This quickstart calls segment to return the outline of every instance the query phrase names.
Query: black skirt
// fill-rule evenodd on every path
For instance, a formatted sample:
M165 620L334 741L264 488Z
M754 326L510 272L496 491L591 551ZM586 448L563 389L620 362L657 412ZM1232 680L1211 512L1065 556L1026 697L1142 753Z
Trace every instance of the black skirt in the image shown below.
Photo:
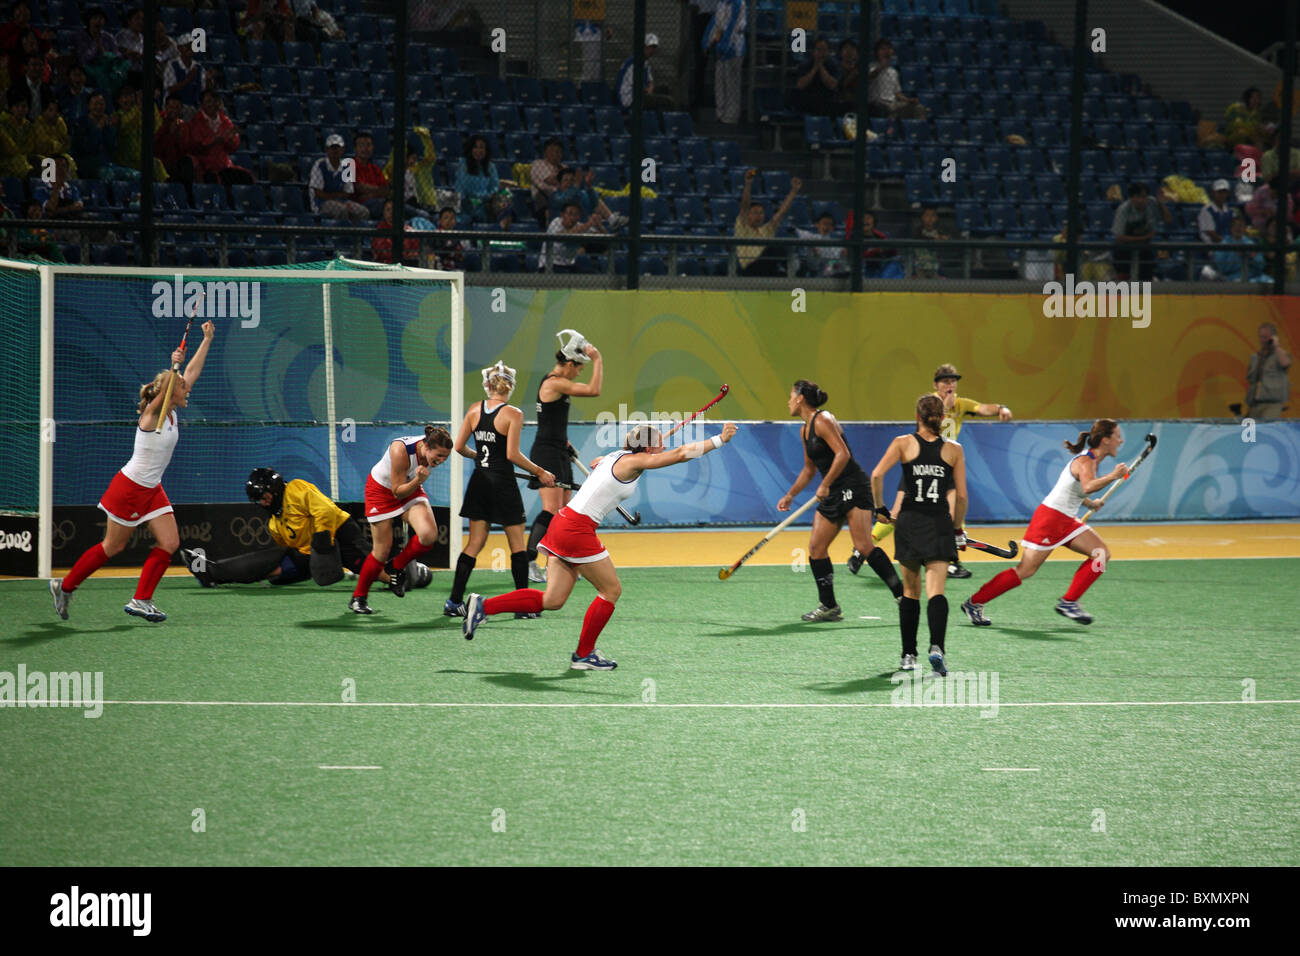
M950 562L957 561L957 553L954 528L949 512L931 513L906 509L901 511L895 522L895 559L900 562L914 563L940 560Z
M848 519L850 511L857 508L871 512L873 508L873 500L869 483L861 480L854 483L843 485L837 484L831 487L829 497L818 505L817 512L829 520L838 524Z
M476 468L469 480L461 507L461 516L470 520L480 520L505 527L525 524L525 515L521 493L513 474L494 477L481 468Z
M548 443L539 442L534 444L530 452L529 457L535 464L551 472L557 481L573 484L573 474L572 461L568 455L566 447ZM542 487L536 479L529 479L528 486L531 490Z

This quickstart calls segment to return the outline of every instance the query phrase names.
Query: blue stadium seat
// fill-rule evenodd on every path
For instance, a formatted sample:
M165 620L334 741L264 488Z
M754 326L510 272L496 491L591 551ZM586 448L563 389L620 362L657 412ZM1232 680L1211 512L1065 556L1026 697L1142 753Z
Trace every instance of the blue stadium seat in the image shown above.
M1144 121L1138 120L1131 120L1123 124L1123 140L1127 147L1146 150L1156 145L1152 126Z
M391 70L373 72L370 76L370 84L373 97L381 99L392 99L396 94L396 76Z
M325 69L317 68L299 70L301 92L303 96L317 98L329 98L334 95L331 86L331 72Z
M734 141L726 140L713 140L713 147L714 161L716 165L731 167L740 165L742 158L742 153L740 145Z
M1045 204L1035 203L1024 203L1019 208L1022 228L1038 236L1050 235L1056 231L1057 226L1052 207Z
M351 46L347 43L339 42L324 42L321 46L321 66L335 72L342 70L351 70L356 66Z
M942 143L954 143L964 139L965 133L961 119L957 118L939 118L934 121L934 132L936 140Z
M1020 227L1016 207L1013 203L1002 202L994 202L987 205L987 228L990 233L997 234L1004 234Z
M577 135L592 132L591 110L583 106L571 105L562 107L559 111L559 127L568 135Z
M346 111L349 120L354 127L372 128L379 126L379 115L374 101L367 99L358 99L346 103Z
M381 42L372 40L358 43L356 49L357 55L356 59L358 67L366 72L388 69L390 65L390 59L386 45Z
M1030 141L1036 146L1049 148L1059 146L1066 138L1059 122L1052 120L1034 120L1031 125Z
M1000 200L1002 196L1001 178L997 175L984 173L977 173L970 176L970 187L975 199L986 202Z
M909 173L904 177L905 191L905 197L907 201L914 204L935 202L938 198L933 185L933 176L928 173Z
M932 141L932 133L929 121L920 119L903 119L899 121L904 140L911 143L923 143Z
M234 35L228 12L224 9L218 10L199 9L195 11L195 24L207 31L210 41L215 35L228 36ZM70 5L74 11L77 4L71 3L64 6Z
M993 120L985 117L966 120L966 135L968 140L975 143L992 144L999 142L999 138Z
M463 134L482 132L489 128L489 121L487 113L482 103L473 103L455 102L453 110L456 126Z
M251 147L255 152L280 151L284 149L280 125L273 122L267 121L258 123L252 123L245 126L246 145Z
M678 144L682 164L697 168L711 164L710 142L703 138L684 138Z
M490 119L492 128L498 131L507 133L524 131L525 127L517 107L506 104L497 104L490 107Z
M440 74L447 75L456 73L459 69L458 58L454 50L445 48L430 47L427 52L429 69Z
M315 67L317 63L315 51L311 44L303 41L284 42L281 49L282 60L286 66L297 68Z
M260 93L235 93L231 100L231 108L232 118L241 126L263 122L270 118L265 95Z
M1102 231L1109 232L1113 226L1114 218L1114 211L1111 204L1105 201L1088 201L1085 207L1087 217L1085 228L1090 231Z
M764 87L759 87L754 90L754 98L756 114L760 122L768 123L789 121L797 118L801 115L789 109L786 105L783 92L780 88Z
M1058 209L1065 204L1066 198L1063 179L1055 174L1047 173L1040 173L1034 177L1035 186L1039 199L1048 203Z
M593 112L596 131L606 136L619 135L625 135L626 131L622 111L617 107L602 106L595 108Z
M261 70L261 86L273 95L297 95L297 71L281 66L266 66Z
M540 82L534 77L514 77L509 80L509 86L513 100L517 102L532 105L538 105L544 103L545 99Z
M730 228L739 214L739 203L738 199L727 197L714 197L708 202L713 222L718 225Z
M525 127L534 134L545 136L554 133L557 129L552 108L548 106L534 105L525 107L523 111Z
M684 166L666 165L659 168L658 173L659 181L662 187L662 191L678 197L686 196L695 192L691 179L690 170Z
M546 80L545 95L546 93L546 102L554 106L561 106L576 105L580 102L577 87L570 79Z
M186 210L190 209L190 203L183 184L175 182L154 183L154 209Z
M477 76L478 98L489 103L497 104L510 102L511 98L508 87L505 81L498 77L492 76Z
M261 185L238 185L231 186L231 193L236 211L260 213L268 210L265 194Z
M687 138L695 136L690 114L685 112L666 112L662 114L663 128L666 135L678 138Z
M1070 115L1069 97L1063 94L1044 94L1041 98L1041 115L1046 118L1055 120L1064 119Z
M275 185L270 187L270 197L271 205L275 210L288 215L303 215L309 207L306 205L305 192L302 187L294 186Z
M538 150L534 136L530 133L520 130L505 133L506 145L506 155L512 162L525 162L530 163L538 157Z
M603 164L609 162L609 151L606 147L605 137L597 134L586 134L575 137L575 147L576 159L585 164Z
M442 76L442 83L443 92L446 99L453 104L457 104L478 101L479 97L476 85L473 76Z
M582 102L587 105L600 107L615 106L615 100L611 89L604 83L597 81L584 81L580 87L580 94Z
M722 168L714 166L702 166L694 169L697 194L710 197L727 195L729 191Z
M235 36L217 35L208 37L208 52L207 57L209 61L223 64L227 80L231 79L231 66L243 62L243 54L238 40Z
M674 140L667 137L646 137L644 144L646 156L655 158L656 162L661 165L674 163L678 162Z
M266 67L276 65L281 63L279 51L276 44L273 40L265 39L261 41L245 39L246 61Z
M196 183L192 186L194 194L194 201L197 208L208 213L227 209L225 188L217 184L204 184Z
M310 98L306 102L305 115L308 121L317 126L322 127L336 128L342 125L343 117L334 99ZM276 110L277 117L289 115Z
M323 153L323 138L316 127L303 124L297 124L284 127L286 146L288 151L297 155L318 155ZM352 143L348 142L344 149L350 151Z

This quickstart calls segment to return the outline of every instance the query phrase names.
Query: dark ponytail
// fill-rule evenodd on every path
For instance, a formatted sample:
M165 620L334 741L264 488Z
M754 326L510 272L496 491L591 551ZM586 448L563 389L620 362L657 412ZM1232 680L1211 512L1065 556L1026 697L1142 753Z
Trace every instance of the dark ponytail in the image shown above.
M450 449L454 446L452 440L448 431L442 427L431 425L426 425L424 441L427 448L443 448Z
M802 379L796 381L793 386L794 390L802 396L807 404L815 408L823 405L828 399L828 394L815 383Z
M1090 449L1098 447L1102 441L1112 435L1118 423L1111 419L1097 419L1089 430L1080 432L1075 442L1063 441L1063 445L1074 454L1080 453L1085 445Z
M918 399L916 405L916 414L922 426L935 433L939 433L944 415L944 407L942 399L933 394L925 394Z

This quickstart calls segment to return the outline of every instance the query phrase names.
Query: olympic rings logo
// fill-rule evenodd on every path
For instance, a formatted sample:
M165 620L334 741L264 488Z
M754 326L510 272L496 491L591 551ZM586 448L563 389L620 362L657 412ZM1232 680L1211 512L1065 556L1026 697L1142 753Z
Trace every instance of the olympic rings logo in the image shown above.
M230 521L230 532L243 546L250 546L258 543L269 544L271 540L264 520L256 516L250 519L237 516Z
M53 527L52 532L52 542L54 550L61 549L67 545L76 535L76 524L70 519L65 519Z

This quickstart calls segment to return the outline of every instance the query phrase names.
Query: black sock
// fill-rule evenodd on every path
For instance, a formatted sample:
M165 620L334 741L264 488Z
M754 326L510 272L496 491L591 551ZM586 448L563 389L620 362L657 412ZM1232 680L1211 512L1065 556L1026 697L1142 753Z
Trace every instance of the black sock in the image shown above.
M945 647L946 626L948 618L949 606L945 595L940 594L930 597L927 604L927 615L931 644L937 645L942 651Z
M462 552L459 557L457 562L450 599L456 604L463 603L465 590L469 577L476 564L477 556L470 556Z
M893 565L885 551L879 547L874 547L867 557L866 562L878 576L889 588L892 593L896 598L902 595L903 591L901 581Z
M525 550L511 553L511 570L514 583L516 589L528 588L528 569L529 557Z
M809 564L817 586L820 603L826 607L831 608L836 606L833 584L833 578L834 574L832 561L828 558L812 559Z
M554 515L544 509L533 522L527 544L527 557L530 562L536 561L538 554L537 545L543 537Z
M902 640L902 654L907 655L917 655L917 635L919 626L920 604L918 599L904 596L899 603L900 632Z

